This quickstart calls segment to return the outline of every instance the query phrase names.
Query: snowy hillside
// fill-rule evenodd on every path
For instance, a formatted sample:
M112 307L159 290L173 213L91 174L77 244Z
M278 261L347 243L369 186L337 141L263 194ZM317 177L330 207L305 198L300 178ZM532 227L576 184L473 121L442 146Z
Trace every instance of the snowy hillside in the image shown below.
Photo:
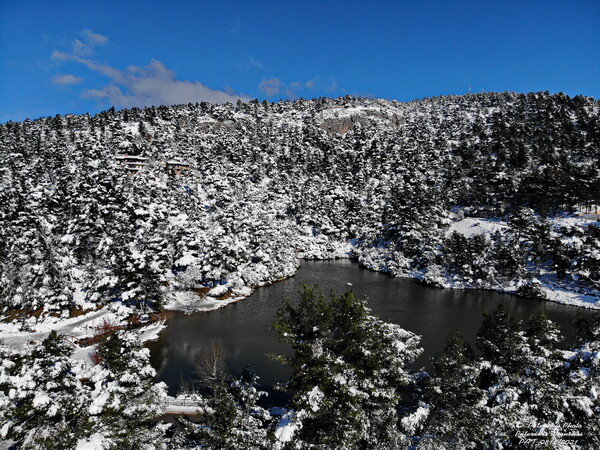
M417 277L437 286L488 288L558 299L550 291L570 291L573 302L596 308L600 274L600 228L592 220L560 221L555 216L588 208L600 198L599 152L600 146L599 103L588 98L559 95L503 93L434 98L407 103L349 98L272 103L202 104L102 112L95 116L62 116L0 126L0 245L0 306L5 313L15 308L58 314L117 301L142 309L169 306L191 310L217 306L219 301L247 295L250 288L294 274L298 257L323 258L352 256L367 267L399 276ZM500 224L481 234L459 232L459 220Z

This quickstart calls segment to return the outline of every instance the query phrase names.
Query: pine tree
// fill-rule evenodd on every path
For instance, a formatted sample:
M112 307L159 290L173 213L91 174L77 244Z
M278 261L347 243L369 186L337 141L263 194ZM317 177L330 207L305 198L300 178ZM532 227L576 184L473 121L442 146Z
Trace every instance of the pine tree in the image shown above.
M503 304L491 313L484 313L484 319L477 335L477 345L482 352L481 372L478 385L487 392L486 410L486 429L495 431L495 435L488 438L496 445L513 445L516 431L521 423L523 418L527 416L526 407L519 399L520 389L517 374L522 367L525 356L524 352L527 343L522 328L521 322L516 320L504 309Z
M247 366L238 380L231 381L230 377L223 375L209 381L211 393L204 399L205 403L199 411L196 423L186 423L185 438L179 438L180 442L194 442L211 449L241 449L248 450L273 448L267 438L267 429L272 418L267 411L256 404L259 397L264 394L256 389L257 377Z
M53 330L46 339L34 349L30 355L13 354L3 366L11 375L6 383L0 383L0 388L8 398L8 415L3 430L8 429L4 437L17 441L22 449L57 449L73 448L78 440L90 432L87 410L90 400L89 389L83 386L74 373L70 357L72 350L67 342Z
M597 448L600 444L600 397L598 393L600 389L600 332L600 314L596 314L592 321L579 318L577 325L580 342L568 352L565 352L565 359L561 393L564 418L565 423L573 426L572 430L581 433L577 438L580 444L589 448Z
M510 368L516 367L519 363L519 359L525 340L522 334L522 325L520 321L516 320L507 312L501 303L497 309L490 313L488 312L484 313L483 321L477 335L477 345L482 352L484 359L495 365Z
M291 366L293 372L289 384L296 392L291 403L295 413L293 420L299 428L294 438L299 443L337 448L361 448L365 447L394 448L406 444L407 438L401 431L398 410L402 390L413 381L405 367L419 354L418 337L396 325L385 323L370 315L365 299L357 299L351 291L339 296L332 293L328 299L316 288L306 287L296 306L288 301L278 313L274 327L281 341L289 344L294 352L292 356L279 358Z
M526 345L522 350L523 357L520 366L514 376L518 381L520 392L520 402L528 405L528 411L534 418L533 423L556 425L562 423L563 418L559 411L561 410L562 398L557 380L563 364L562 355L557 346L563 339L558 326L548 319L543 311L530 319L525 328Z
M153 383L154 370L149 363L149 351L140 344L138 336L133 332L115 331L98 345L98 356L101 361L92 379L96 383L92 396L93 400L89 408L95 430L104 434L119 448L137 448L152 447L161 448L163 439L162 430L155 426L155 421L161 412L160 400L166 395L164 383L158 384Z
M431 411L426 421L419 446L425 448L441 448L445 447L460 448L473 448L484 447L487 443L486 439L491 431L484 426L484 419L486 412L482 406L487 400L486 393L478 385L481 367L475 360L475 354L457 329L447 339L445 348L433 361L433 371L427 391Z

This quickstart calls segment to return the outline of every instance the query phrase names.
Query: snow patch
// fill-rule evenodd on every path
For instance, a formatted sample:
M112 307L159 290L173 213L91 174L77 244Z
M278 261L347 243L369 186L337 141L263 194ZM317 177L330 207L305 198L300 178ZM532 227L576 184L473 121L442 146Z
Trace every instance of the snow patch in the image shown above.
M502 231L508 229L507 223L503 221L491 219L469 217L452 223L446 232L446 237L450 236L454 231L466 237L471 237L475 235L483 234L488 236L498 231Z
M158 339L159 335L162 330L166 328L165 322L157 322L150 325L144 327L139 330L139 335L141 342L151 341Z
M307 397L308 403L312 411L315 412L319 410L320 404L324 397L324 393L317 387L319 386L315 386L307 395Z
M294 410L290 410L281 417L278 423L274 434L276 438L279 442L290 442L292 439L294 434L299 427L298 423L294 422L294 417L295 413Z
M96 433L87 438L78 440L75 450L105 450L114 447L114 442L106 437L102 434Z

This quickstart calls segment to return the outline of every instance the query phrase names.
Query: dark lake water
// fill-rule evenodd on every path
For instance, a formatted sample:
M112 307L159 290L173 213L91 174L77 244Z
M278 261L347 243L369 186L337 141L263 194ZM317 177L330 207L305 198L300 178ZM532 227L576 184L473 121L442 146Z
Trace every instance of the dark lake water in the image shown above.
M520 298L515 296L488 291L438 289L424 286L412 280L396 278L361 268L350 260L329 261L303 262L295 276L259 289L246 299L218 310L187 315L180 314L167 321L168 328L162 331L158 340L147 344L151 351L151 363L157 371L157 381L164 381L169 387L171 396L178 392L181 380L195 380L194 364L215 338L225 350L227 369L234 374L240 374L245 365L250 364L259 377L263 388L270 392L270 401L276 402L286 396L272 391L271 387L277 381L285 381L289 373L286 367L270 360L265 354L284 353L288 348L279 343L270 326L283 298L297 298L303 284L319 284L325 294L333 289L339 293L352 288L356 295L368 297L373 314L386 321L395 323L422 336L421 345L425 350L412 367L416 369L427 366L430 358L443 349L446 338L453 328L458 328L473 346L485 311L491 311L501 304L517 318L526 320L534 313L545 311L548 317L559 324L568 344L576 340L570 323L578 308L539 300Z

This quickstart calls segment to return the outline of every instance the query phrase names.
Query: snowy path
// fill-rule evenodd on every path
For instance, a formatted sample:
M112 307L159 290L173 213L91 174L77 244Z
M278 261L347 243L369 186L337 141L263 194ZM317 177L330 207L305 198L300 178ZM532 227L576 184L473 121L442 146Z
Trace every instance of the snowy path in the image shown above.
M78 338L82 338L88 336L90 331L102 323L106 319L114 317L114 313L105 308L77 317L68 319L60 320L55 323L44 323L36 325L36 331L28 332L14 331L16 327L12 324L0 324L0 340L6 345L13 347L21 347L32 341L39 342L46 338L50 332L54 330L61 334L71 337Z

